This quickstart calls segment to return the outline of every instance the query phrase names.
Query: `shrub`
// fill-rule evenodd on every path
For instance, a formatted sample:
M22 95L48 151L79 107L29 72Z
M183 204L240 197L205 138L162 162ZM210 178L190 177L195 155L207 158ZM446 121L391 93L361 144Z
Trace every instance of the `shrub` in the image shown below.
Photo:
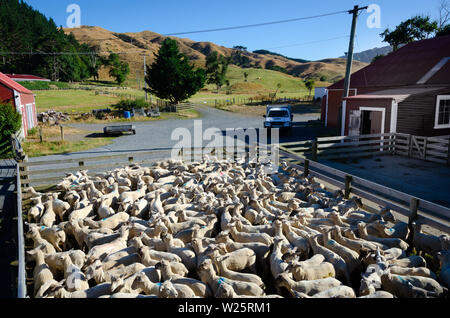
M2 145L2 149L0 149L0 155L5 155L5 149L9 149L9 145L8 141L10 140L10 135L15 133L20 130L22 121L21 115L17 112L11 104L4 104L0 103L0 144Z
M149 107L149 103L144 100L146 99L123 99L116 104L112 105L113 108L121 112L126 111L131 111L134 107L134 109L147 108Z
M56 88L62 89L67 88L69 88L69 84L64 82L50 82L34 81L36 82L30 81L31 82L24 81L26 82L21 82L21 85L31 90L48 90Z

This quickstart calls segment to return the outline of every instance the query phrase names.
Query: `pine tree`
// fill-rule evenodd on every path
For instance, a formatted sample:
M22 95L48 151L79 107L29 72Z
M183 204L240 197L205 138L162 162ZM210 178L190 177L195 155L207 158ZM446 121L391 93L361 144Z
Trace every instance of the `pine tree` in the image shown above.
M171 103L176 104L187 99L199 91L205 85L206 77L205 70L201 69L195 69L189 62L188 57L180 52L176 41L168 37L162 44L160 49L156 55L156 60L151 66L147 66L147 75L145 79L149 87L144 90L159 97L159 98L169 100Z

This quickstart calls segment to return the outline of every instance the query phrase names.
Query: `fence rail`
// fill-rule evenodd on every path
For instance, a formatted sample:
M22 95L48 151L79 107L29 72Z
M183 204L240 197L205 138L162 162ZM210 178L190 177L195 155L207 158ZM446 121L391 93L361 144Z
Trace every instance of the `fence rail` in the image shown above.
M19 162L20 176L22 187L29 187L27 186L39 187L52 186L59 182L69 173L75 173L80 170L88 170L91 172L101 172L128 164L149 164L159 160L170 158L174 150L169 148L144 151L131 151L126 154L105 155L89 157L82 157L71 159L51 160L46 160L30 162L26 160ZM196 148L184 148L175 150L176 154L180 159L187 160L194 160L201 159L203 155L213 155L219 158L233 158L235 159L244 154L248 154L250 150L249 146L240 146L236 145L232 150L226 148L220 149L222 153L217 153L217 148L210 147Z
M26 298L27 296L26 280L25 261L25 247L23 226L22 211L22 201L21 180L20 176L19 163L16 166L16 176L17 206L17 217L18 229L17 233L18 237L17 243L18 249L18 270L17 293L17 298Z
M305 157L280 149L281 159L285 159L289 165L294 166L305 172L304 174L313 176L332 185L345 190L345 194L347 198L352 194L356 195L366 200L390 209L404 216L408 217L409 222L416 221L430 226L446 233L450 233L450 209L446 207L424 200L402 192L347 173L311 160Z
M353 136L349 136L327 137L298 142L282 143L280 148L285 151L298 155L305 156L314 160L329 160L347 158L387 155L399 155L444 164L450 165L450 136L426 137L395 133L386 133L384 134L376 134Z

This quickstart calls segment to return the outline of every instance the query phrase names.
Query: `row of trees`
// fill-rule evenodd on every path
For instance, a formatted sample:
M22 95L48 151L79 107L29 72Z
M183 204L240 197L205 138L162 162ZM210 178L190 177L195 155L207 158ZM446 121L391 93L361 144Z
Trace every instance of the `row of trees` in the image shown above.
M107 66L111 68L110 75L116 79L119 84L123 83L129 73L129 65L121 61L115 53L105 57L100 56L99 47L79 43L72 34L67 35L62 28L58 28L52 18L48 19L42 14L22 1L16 0L0 0L0 28L1 32L0 49L0 71L6 73L19 73L38 75L56 81L71 82L84 80L92 77L98 81L99 71L102 66Z
M21 73L34 74L49 78L55 81L79 81L94 76L98 76L99 63L95 48L80 43L71 35L66 35L62 28L58 28L52 19L48 19L42 14L20 0L0 0L0 28L1 32L0 51L0 71L8 73ZM93 54L77 54L80 52L85 52ZM58 54L62 51L66 54Z
M435 37L450 35L450 0L441 0L439 7L438 20L432 20L431 17L418 15L406 20L402 22L392 31L388 28L382 33L380 35L383 39L383 41L389 43L393 48L395 52L400 46L419 40Z

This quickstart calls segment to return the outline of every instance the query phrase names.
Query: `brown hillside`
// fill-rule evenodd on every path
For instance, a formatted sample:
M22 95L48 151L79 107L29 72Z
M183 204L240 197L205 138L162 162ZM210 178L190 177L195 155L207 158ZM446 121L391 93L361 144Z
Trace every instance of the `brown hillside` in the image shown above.
M121 57L130 64L131 73L130 78L143 78L143 55L147 55L147 64L153 63L155 55L166 37L157 33L149 31L145 31L136 33L115 33L96 26L82 26L81 28L71 29L65 29L66 34L72 33L78 41L94 46L98 46L101 52L122 52ZM266 63L271 60L278 66L286 69L291 74L302 78L326 76L329 81L335 81L343 78L345 71L346 59L327 59L315 62L301 63L297 62L275 55L265 55L248 52L243 52L250 60L250 62L258 67L265 68ZM221 55L230 56L236 50L217 45L210 42L197 42L184 38L170 37L177 41L181 52L185 53L196 66L204 66L206 58L211 52L216 51ZM368 64L356 61L353 66L353 71L357 71ZM103 79L109 79L108 73L106 69L102 69L99 76Z

